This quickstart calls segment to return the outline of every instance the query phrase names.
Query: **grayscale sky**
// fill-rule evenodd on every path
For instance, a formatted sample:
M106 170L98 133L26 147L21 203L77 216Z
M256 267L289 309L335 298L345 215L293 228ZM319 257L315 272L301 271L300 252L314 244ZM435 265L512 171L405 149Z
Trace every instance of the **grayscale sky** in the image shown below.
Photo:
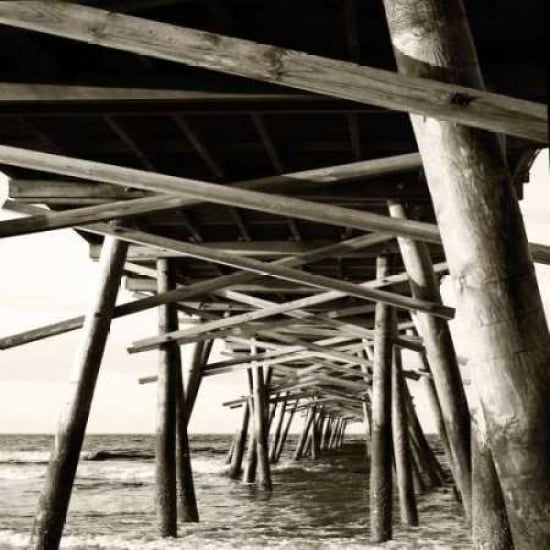
M84 313L93 293L98 265L88 259L88 245L70 229L48 233L5 239L0 242L1 265L0 278L0 337ZM77 331L10 350L0 351L0 433L54 433L59 410L64 396L72 359L80 335ZM155 351L131 355L126 354L126 347L135 340L155 334L157 327L157 311L148 311L113 321L89 422L89 433L153 432L155 423L155 384L139 385L136 378L154 373L157 368ZM234 430L240 413L222 408L221 402L243 394L246 388L244 371L206 378L200 391L190 426L191 432L230 432ZM531 182L525 186L525 197L522 206L530 240L550 245L550 182L548 150L544 150L533 165ZM537 275L547 315L550 311L550 266L537 266ZM425 427L433 432L431 419L415 382L411 387ZM0 205L5 200L5 179L0 173ZM119 302L131 300L131 294L123 290L119 293ZM0 210L0 220L15 217L11 212ZM221 360L218 342L214 350L212 360ZM405 363L415 360L412 353L404 356ZM183 346L184 359L190 355L189 346ZM361 431L361 426L357 425L354 431Z

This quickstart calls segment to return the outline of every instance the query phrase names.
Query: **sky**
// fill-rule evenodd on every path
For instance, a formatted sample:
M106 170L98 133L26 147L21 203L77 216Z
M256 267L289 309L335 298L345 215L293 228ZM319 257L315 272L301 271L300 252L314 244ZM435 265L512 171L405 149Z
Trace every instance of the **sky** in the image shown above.
M98 266L88 258L88 244L71 230L59 230L40 234L2 239L0 243L1 268L0 273L0 336L5 336L84 313L94 292ZM61 405L66 391L72 359L79 340L79 330L0 352L0 433L54 433ZM156 384L139 385L138 377L157 373L157 359L154 351L128 355L126 347L135 340L155 334L157 330L157 311L151 310L113 321L97 386L88 426L88 433L149 433L155 430ZM227 410L221 403L246 393L246 374L242 371L204 378L189 428L192 433L232 433L240 421L240 410ZM550 245L550 180L548 150L543 150L533 165L530 182L524 186L525 197L521 202L529 240ZM536 270L547 317L550 313L550 266L537 266ZM434 431L431 416L417 384L412 382L411 388L422 423L428 432ZM6 197L6 179L0 172L0 205ZM119 294L118 303L132 300L133 296L122 288ZM213 350L212 361L222 360L218 341ZM412 352L404 352L405 366L417 360ZM13 213L0 209L0 220L16 217ZM182 346L183 362L190 357L191 346ZM363 427L357 424L352 431L361 432Z

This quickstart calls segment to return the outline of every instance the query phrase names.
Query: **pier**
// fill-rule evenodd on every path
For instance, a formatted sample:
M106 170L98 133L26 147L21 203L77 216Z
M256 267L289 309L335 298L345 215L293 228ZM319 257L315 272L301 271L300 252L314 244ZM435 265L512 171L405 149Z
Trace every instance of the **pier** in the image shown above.
M0 222L0 239L72 227L100 268L93 303L81 315L19 333L0 335L0 351L79 330L79 344L28 546L29 550L58 550L61 542L96 385L112 319L128 323L140 312L158 309L158 322L148 337L127 344L129 355L156 350L150 374L135 383L156 385L155 501L157 537L181 537L181 524L201 522L201 503L195 491L188 425L205 378L231 372L245 380L247 391L222 404L235 419L235 433L227 439L227 477L253 487L267 498L279 489L272 476L283 455L298 463L348 456L350 426L361 426L369 517L368 538L373 545L392 540L395 526L423 525L422 503L439 491L452 491L474 548L486 550L539 550L550 547L550 338L533 264L550 264L550 246L528 241L519 205L536 154L548 145L547 89L542 52L542 1L465 2L458 0L299 1L237 0L89 0L77 2L0 1L0 52L5 62L0 92L0 169L8 178L8 198L2 207L21 216ZM410 388L420 386L437 428L437 445L423 430ZM445 275L453 290L453 304L443 301L439 282ZM121 284L134 295L133 301L116 305ZM180 345L193 345L192 359L183 362ZM214 358L213 342L223 342L223 353ZM288 437L300 425L298 438Z

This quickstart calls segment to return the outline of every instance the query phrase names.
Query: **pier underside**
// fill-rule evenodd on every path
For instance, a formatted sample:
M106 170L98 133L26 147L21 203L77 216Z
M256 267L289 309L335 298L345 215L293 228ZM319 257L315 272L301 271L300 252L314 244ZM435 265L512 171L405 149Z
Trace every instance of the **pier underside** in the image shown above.
M550 247L527 242L518 205L536 153L548 144L545 73L542 60L543 2L481 2L454 0L315 1L219 0L125 0L112 3L92 0L79 2L0 2L0 54L4 65L0 94L0 168L9 178L9 198L3 207L25 216L0 223L0 238L72 227L102 269L97 300L84 316L0 338L0 350L75 330L83 333L74 368L80 374L64 410L29 549L58 549L110 320L157 307L160 327L151 337L127 344L129 354L158 349L159 370L139 382L158 384L156 499L160 536L177 536L178 520L198 522L201 508L194 491L187 427L203 377L234 371L248 381L250 392L224 404L242 411L227 458L229 476L273 492L271 466L279 461L295 419L302 418L303 430L292 450L294 461L338 451L350 423L364 423L370 494L370 540L381 543L392 538L392 485L397 490L401 523L414 526L423 521L414 496L447 483L455 493L477 548L539 549L550 546L550 428L547 421L550 346L532 262L550 264ZM444 472L421 428L408 387L408 380L420 381L431 406L448 472ZM440 300L439 277L449 273L457 290L453 308ZM136 298L131 303L115 306L120 281ZM195 344L192 363L181 365L180 344ZM462 327L460 345L451 338L447 322L455 317ZM225 341L224 357L213 360L210 351L214 339ZM467 399L460 369L467 369L473 385ZM404 349L418 355L417 367L401 360ZM468 353L457 358L455 346Z

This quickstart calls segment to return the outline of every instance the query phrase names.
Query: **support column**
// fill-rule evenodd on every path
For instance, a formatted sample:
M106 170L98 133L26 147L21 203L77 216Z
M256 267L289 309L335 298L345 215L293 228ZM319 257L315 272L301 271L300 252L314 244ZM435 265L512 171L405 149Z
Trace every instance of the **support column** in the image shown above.
M372 391L372 434L370 480L370 523L371 529L370 536L371 542L383 542L392 538L392 453L391 430L391 402L392 344L395 327L394 311L388 306L378 302L375 311L374 357ZM389 260L387 256L378 256L376 262L376 278L381 279L389 274Z
M311 408L308 408L306 418L304 423L303 430L297 442L293 458L294 460L298 460L302 457L305 445L306 444L309 431L314 418L313 412Z
M252 372L253 383L254 417L257 462L257 482L260 487L266 491L271 491L272 489L268 447L267 442L267 424L265 398L265 392L263 367L253 367Z
M177 492L176 469L176 390L177 370L181 370L181 364L177 364L179 357L179 346L172 341L160 347L158 353L157 414L155 463L155 498L157 519L160 537L177 537ZM175 275L172 263L165 259L158 259L157 264L157 292L162 293L175 288ZM177 312L172 305L163 305L158 307L159 315L159 335L177 330Z
M237 432L231 460L231 464L229 472L229 477L232 479L238 479L242 471L242 461L244 453L246 441L246 437L250 414L249 404L246 402L243 407L243 413L241 425Z
M393 445L400 509L401 523L414 526L418 525L418 514L414 492L409 442L408 436L406 411L403 401L403 379L400 348L394 347L394 352L392 375L392 427Z
M503 492L515 546L524 550L550 548L550 461L547 456L550 445L550 398L550 338L518 202L497 137L483 131L425 117L410 115L435 209L451 275L456 287L457 316L468 329L468 342L464 347L466 359L472 368L487 423L487 437ZM399 69L404 73L445 80L476 88L484 87L475 48L463 5L460 0L384 0L390 31ZM457 94L448 101L466 103L472 98Z
M299 403L299 399L297 399L293 407L288 416L288 419L281 438L276 452L275 462L278 462L281 454L284 448L288 435L297 407Z
M254 483L256 478L257 456L257 448L256 437L253 418L251 418L249 422L249 434L245 468L243 473L242 482L245 483ZM248 401L248 405L251 416L253 415L254 407L251 396Z
M286 410L287 402L288 401L284 400L281 403L281 407L279 413L270 449L270 463L274 464L276 460L277 450L281 434L285 414Z
M40 499L29 546L33 550L58 550L61 539L77 467L100 366L104 351L126 255L128 244L106 236L102 250L100 261L100 272L96 296L93 299L83 325L79 348L76 354L70 380L69 392L61 414L47 472L46 481Z
M190 368L188 372L187 380L184 385L186 398L186 417L188 423L191 416L202 380L203 376L203 367L208 364L208 360L212 349L213 339L207 341L197 342L194 346Z
M471 518L471 465L470 442L470 420L468 408L455 351L447 321L418 311L415 315L425 348L429 367L432 374L437 393L449 446L451 467L457 487L460 492L466 517ZM442 303L437 279L434 272L427 244L400 237L397 239L403 260L409 279L412 294L416 298ZM401 203L389 201L389 210L391 217L406 218L405 211Z
M482 410L479 406L479 401L474 388L472 394L472 466L473 474L472 483L473 487L472 510L472 528L473 548L477 550L510 550L514 549L505 505L492 454L487 442L485 433L486 427Z

